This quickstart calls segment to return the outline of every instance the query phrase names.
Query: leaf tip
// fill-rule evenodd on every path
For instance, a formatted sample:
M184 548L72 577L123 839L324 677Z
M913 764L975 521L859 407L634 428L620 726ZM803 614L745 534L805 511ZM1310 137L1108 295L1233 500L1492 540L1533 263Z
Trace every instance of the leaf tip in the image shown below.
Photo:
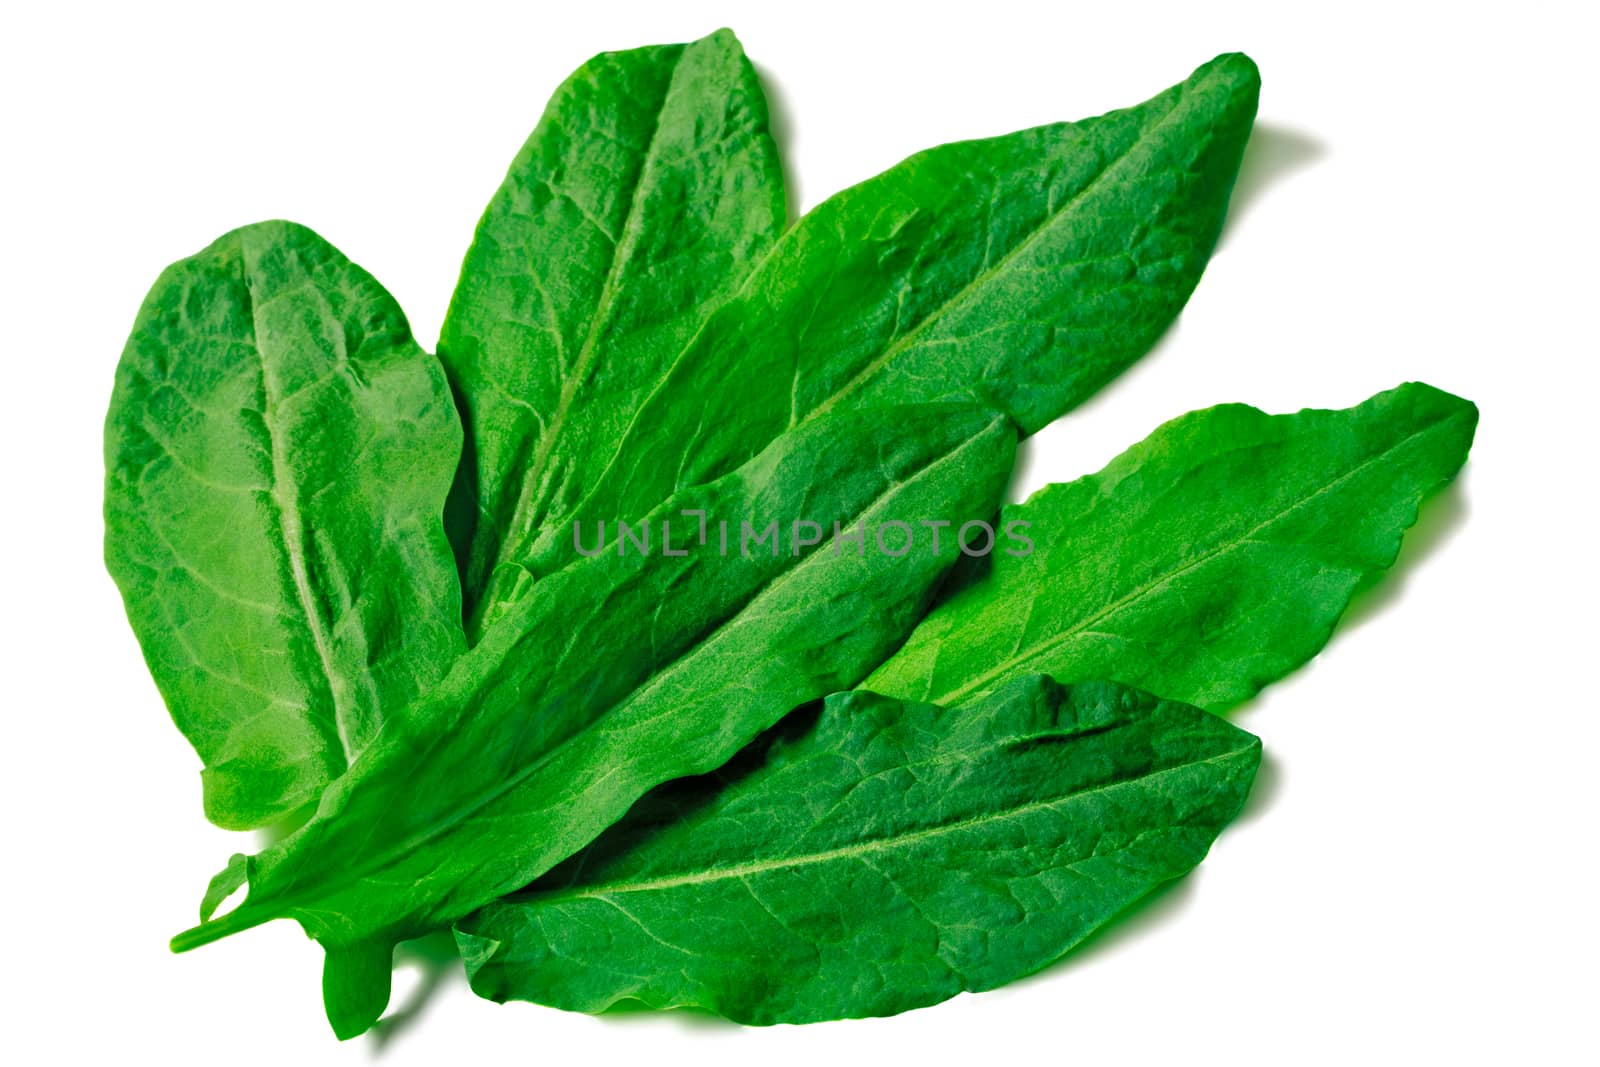
M1261 83L1259 67L1249 55L1243 52L1231 52L1220 54L1197 70L1194 77L1195 81L1216 79L1223 82L1234 91L1258 91Z
M501 942L494 938L474 933L458 926L452 931L470 983L478 972L490 961L501 946Z
M376 1024L387 1007L391 991L394 946L382 939L327 949L323 974L324 1003L328 1020L337 1038L343 1041L359 1036Z

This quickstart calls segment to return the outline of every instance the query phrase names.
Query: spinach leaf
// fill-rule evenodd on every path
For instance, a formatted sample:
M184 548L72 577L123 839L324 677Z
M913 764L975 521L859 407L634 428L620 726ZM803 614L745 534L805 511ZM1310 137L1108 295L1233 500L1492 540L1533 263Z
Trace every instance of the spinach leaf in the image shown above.
M625 820L527 890L490 905L457 925L457 936L474 990L494 1000L515 998L594 1013L629 998L655 1008L701 1007L745 1023L801 1022L889 1014L1003 984L1046 966L1155 887L1195 866L1244 801L1260 760L1259 740L1214 716L1107 682L1062 686L1045 677L1018 678L984 699L947 710L858 691L829 697L819 717L796 716L717 775L670 784L647 798Z
M460 426L439 364L415 345L402 312L374 279L309 230L284 221L239 228L162 273L141 307L118 370L105 430L105 556L153 675L177 724L202 757L205 814L221 826L240 829L263 825L309 803L365 749L384 722L438 680L463 646L457 579L440 517L460 448Z
M371 1025L388 994L383 990L346 988L353 975L372 986L373 960L398 941L435 929L530 881L592 840L644 793L665 780L712 770L796 706L853 684L911 630L958 551L948 536L935 548L920 519L993 514L1013 459L1016 433L1005 418L969 406L931 405L840 413L786 434L738 472L677 495L656 517L670 522L687 509L705 513L709 521L809 523L804 532L867 529L860 549L837 536L811 548L786 535L781 550L720 553L717 534L680 557L619 550L585 558L534 585L409 715L393 721L346 775L325 791L317 816L288 840L247 860L248 897L237 909L176 937L173 948L182 951L277 917L292 917L329 950L325 997L336 1032L346 1037Z
M1390 567L1423 499L1453 478L1466 459L1478 417L1474 404L1426 385L1411 382L1350 409L1271 416L1245 405L1226 405L1192 413L1167 424L1094 475L1043 489L1024 504L1004 509L1000 525L1027 521L1038 550L1022 559L997 551L968 573L965 585L927 617L901 650L871 675L864 687L909 699L954 703L981 696L1016 675L1045 672L1064 680L1110 678L1212 709L1234 704L1307 661L1322 648L1354 592Z
M173 716L204 757L207 813L223 826L256 826L318 801L309 823L256 856L235 856L207 887L198 926L173 939L179 952L276 918L292 918L325 947L324 1000L336 1034L361 1033L385 1010L394 943L453 923L478 992L594 1011L628 998L766 1023L891 1013L1004 982L1044 966L1153 887L1192 868L1242 803L1260 757L1256 739L1198 710L1239 701L1317 652L1355 589L1388 567L1421 502L1463 463L1477 422L1472 404L1413 383L1350 410L1275 417L1232 405L1173 421L1100 472L1001 513L1002 530L1025 522L1036 554L962 561L952 526L994 515L1017 440L1079 403L1146 350L1181 309L1211 254L1254 115L1260 80L1247 57L1227 54L1135 109L926 151L826 202L787 231L782 181L759 82L732 34L596 57L562 86L480 222L433 361L379 285L310 232L283 222L244 228L161 276L125 352L107 425L107 560ZM245 903L213 919L224 897L244 885Z
M1260 79L1253 63L1243 55L1225 55L1199 68L1191 78L1137 107L1090 119L930 149L818 206L787 233L730 302L711 315L628 426L609 465L572 513L584 521L641 515L679 486L714 477L738 464L786 429L827 411L912 402L967 400L1005 412L1030 433L1083 400L1148 349L1174 318L1197 283L1218 233L1256 107ZM528 566L541 574L568 561L564 527L542 531Z
M710 309L727 297L781 232L787 217L782 175L758 78L731 32L724 30L695 43L602 54L583 66L558 90L479 224L441 333L440 357L449 370L472 446L456 486L449 522L460 560L470 632L477 636L484 603L495 604L538 530L558 525L577 496L598 476L641 403Z

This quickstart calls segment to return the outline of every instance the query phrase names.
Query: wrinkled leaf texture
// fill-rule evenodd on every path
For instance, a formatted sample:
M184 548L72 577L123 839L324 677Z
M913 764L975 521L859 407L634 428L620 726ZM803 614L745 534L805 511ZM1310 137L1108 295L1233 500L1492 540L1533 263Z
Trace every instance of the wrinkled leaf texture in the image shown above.
M1258 79L1248 58L1224 55L1146 105L1094 119L933 149L821 205L772 248L782 217L782 187L758 81L730 32L698 42L597 56L561 88L479 225L440 343L469 432L447 523L462 566L470 637L540 574L572 562L569 520L609 521L646 514L675 491L724 473L815 412L868 404L975 399L1015 415L1028 430L1075 404L1147 347L1188 297L1214 241L1255 107ZM295 430L327 451L318 461L284 442L295 463L339 469L348 481L342 497L314 478L297 493L323 512L285 515L292 604L255 596L261 576L286 569L260 537L215 537L219 521L237 529L226 488L206 510L171 504L170 497L129 489L140 455L194 434L191 413L120 386L108 424L107 555L170 709L205 760L207 814L226 827L257 826L311 803L394 711L439 678L461 647L445 603L457 595L437 557L436 482L456 439L431 424L363 450L359 421L321 410ZM218 357L151 326L142 316L120 375L135 382L149 367L204 378ZM150 307L184 304L207 343L205 316L237 316L250 293L216 270L163 293L178 264L151 293ZM389 562L321 530L334 511L385 544L412 579L378 588ZM268 223L337 262L405 333L403 316L373 280L301 227ZM251 439L259 423L249 406L211 410L207 438ZM382 485L400 514L361 514L348 498ZM175 515L183 529L170 558L144 558ZM410 368L438 396L436 367L412 347ZM720 315L707 317L756 261L760 266ZM353 447L373 477L343 461ZM396 610L414 592L425 610ZM195 587L151 598L158 585ZM239 451L206 442L208 456Z
M726 561L575 559L570 521L610 522L712 503L761 517L969 518L991 514L1015 438L1005 421L927 402L978 403L1030 432L1085 398L1150 346L1188 298L1215 241L1255 108L1259 80L1248 58L1224 55L1145 105L1093 119L932 149L824 203L781 237L783 195L758 84L731 33L692 44L598 56L560 90L481 222L441 339L441 356L468 429L467 452L452 493L448 526L464 577L472 652L456 629L430 669L448 675L378 733L299 835L218 875L201 917L244 876L252 889L243 907L174 941L185 948L282 914L296 918L330 950L324 994L341 1036L364 1029L384 1006L392 941L451 921L572 854L660 780L711 769L793 706L858 682L914 625L955 551L855 571L826 561L827 545L778 572ZM861 497L864 457L887 482ZM891 516L885 501L917 505Z
M1354 593L1389 568L1423 501L1453 478L1466 460L1478 419L1474 404L1425 384L1408 383L1349 409L1274 415L1234 403L1190 413L1168 423L1093 475L1042 489L1023 504L1005 507L1001 522L1029 521L1039 550L1021 559L996 551L955 581L965 583L924 620L906 644L862 684L869 689L910 699L949 704L979 696L1019 674L1046 673L1065 681L1108 678L1210 709L1226 709L1303 664L1323 647Z
M596 1012L629 998L657 1007L704 1007L743 1022L794 1022L890 1013L1003 982L1043 967L1156 884L1191 867L1242 799L1256 755L1200 765L1175 778L1147 760L1153 740L1141 728L1077 738L1048 761L1029 765L1029 745L1064 738L1035 724L1041 710L1073 710L1075 699L1150 702L1134 690L1089 680L1108 674L1226 706L1302 663L1320 649L1354 589L1389 566L1423 499L1450 479L1465 461L1477 418L1470 402L1411 383L1350 409L1271 416L1240 404L1203 410L1167 423L1094 476L1046 488L1002 518L1030 522L1039 552L965 561L975 572L856 693L830 697L819 723L780 733L715 775L662 787L595 843L525 890L489 906L456 925L474 988L486 996ZM1156 738L1207 762L1211 741L1243 734L1192 708L1172 703ZM1139 807L1107 802L1130 795L1128 780L1158 799ZM1028 671L1044 666L1080 683L1064 690ZM912 691L911 697L878 696L872 688ZM1086 793L1080 776L1107 773ZM934 692L949 708L915 703Z
M487 513L481 505L478 542L499 541L467 574L470 601L491 567L498 576L474 615L478 630L534 578L571 562L570 522L630 520L651 510L675 490L719 476L758 452L778 434L826 411L922 402L973 402L1005 412L1030 433L1081 402L1150 348L1191 295L1215 242L1256 109L1260 77L1248 57L1225 54L1147 103L1098 117L932 148L822 203L782 236L727 301L685 333L686 312L644 285L600 307L576 286L578 318L612 314L633 322L660 317L673 327L645 336L607 325L582 359L583 389L562 374L554 327L543 326L538 346L506 307L519 305L567 234L563 228L519 228L519 256L497 255L492 273L482 266L487 248L500 249L501 202L546 179L542 157L523 153L479 230L440 346L467 411L516 411L493 423L470 413L480 498L527 500L508 531L484 533ZM471 338L494 328L466 323L485 304L493 310L520 375L574 389L572 402L603 408L593 431L538 389L530 397L468 372L494 362ZM662 235L651 245L669 277L688 256ZM779 177L739 154L712 156L773 186ZM735 111L755 115L753 82L740 82ZM539 295L540 307L563 306L564 293ZM547 422L577 436L569 443L544 431ZM691 218L684 233L697 237L708 230Z
M325 794L316 816L286 841L247 860L248 895L241 906L174 939L180 951L277 917L294 918L329 951L325 987L330 1018L341 1037L369 1027L387 999L387 972L369 963L399 941L439 928L536 877L592 840L649 789L667 780L713 770L794 707L852 685L910 632L959 552L947 536L935 552L925 529L903 556L857 550L840 540L808 548L721 554L715 544L680 556L602 553L539 581L403 722L397 720ZM659 515L669 519L690 508L759 526L776 516L796 516L825 530L865 523L869 542L885 522L994 513L1014 458L1015 431L1004 417L968 405L927 405L836 414L786 434L744 467L713 483L679 493ZM345 990L341 979L381 973L384 989Z
M471 631L480 633L478 604L501 600L538 530L556 524L601 470L647 395L709 311L725 300L777 238L787 220L782 174L758 78L732 33L724 30L692 44L650 47L598 55L560 86L479 223L442 330L439 355L450 374L473 445L454 491L449 524L459 557Z
M375 280L308 229L271 221L237 230L163 272L144 301L120 362L106 426L105 556L146 659L174 720L203 759L204 804L209 819L233 830L261 826L308 804L370 744L384 723L439 680L463 647L458 584L440 516L460 448L461 431L442 370L412 339L404 314Z
M458 926L457 936L474 990L492 999L521 998L592 1013L630 999L655 1008L703 1007L744 1023L800 1022L895 1013L1008 982L1046 966L1155 887L1192 869L1243 803L1261 757L1259 740L1209 713L1106 682L1064 687L1044 677L1024 677L952 710L857 691L829 697L817 718L799 714L717 774L665 786L596 843L525 891L498 901Z

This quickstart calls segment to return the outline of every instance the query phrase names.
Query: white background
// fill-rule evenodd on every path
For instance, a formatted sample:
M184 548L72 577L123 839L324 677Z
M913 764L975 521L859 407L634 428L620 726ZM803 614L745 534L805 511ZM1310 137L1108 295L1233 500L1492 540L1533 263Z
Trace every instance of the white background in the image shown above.
M11 1062L318 1063L797 1063L1070 1061L1079 1063L1596 1062L1596 729L1594 536L1597 241L1592 30L1565 8L1372 5L971 4L962 9L844 5L622 4L569 0L496 9L457 2L431 12L311 5L16 5L0 16L3 240L4 692L3 1058ZM335 1044L319 1009L320 951L281 921L181 958L167 954L166 936L191 924L203 882L245 838L202 821L197 760L167 720L100 560L100 429L116 359L140 299L160 268L243 222L285 216L313 226L382 280L431 345L477 216L559 80L595 51L693 38L726 23L734 27L769 81L799 210L929 144L1095 113L1143 100L1221 50L1248 50L1265 75L1259 124L1223 242L1188 310L1157 351L1088 406L1033 441L1020 491L1089 471L1172 415L1220 401L1247 401L1275 411L1348 405L1404 379L1422 379L1478 401L1483 415L1475 454L1457 487L1432 504L1390 584L1361 603L1321 657L1235 716L1265 740L1268 761L1249 808L1197 873L1062 965L1014 986L886 1020L754 1030L681 1015L596 1018L476 1001L455 969L388 1039ZM403 1007L421 972L407 964L393 1004Z

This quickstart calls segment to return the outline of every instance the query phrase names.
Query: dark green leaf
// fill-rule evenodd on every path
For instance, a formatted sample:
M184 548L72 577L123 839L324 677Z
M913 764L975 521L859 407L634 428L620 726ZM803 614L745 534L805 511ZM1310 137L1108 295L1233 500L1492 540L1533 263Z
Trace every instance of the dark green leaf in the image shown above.
M639 406L709 311L728 296L777 237L787 219L782 177L759 80L732 33L724 30L693 44L653 47L598 55L560 87L479 224L442 332L439 350L463 408L472 447L456 488L450 517L475 636L480 603L500 600L537 531L558 524L607 463Z
M1083 400L1155 343L1196 285L1216 238L1256 108L1259 80L1254 64L1242 55L1226 55L1200 68L1189 80L1134 108L1096 118L934 148L824 202L788 232L732 301L711 316L608 454L615 457L575 510L585 520L642 515L678 487L718 475L751 456L781 431L832 410L926 401L968 401L1004 411L1030 433ZM566 529L552 526L541 533L532 566L542 573L566 562Z
M927 617L902 649L863 684L868 688L909 699L954 703L982 695L1014 676L1043 672L1067 681L1110 678L1212 709L1234 704L1304 663L1321 649L1355 591L1391 565L1423 499L1453 478L1466 459L1478 417L1473 403L1413 382L1350 409L1271 416L1241 404L1196 411L1167 424L1093 476L1046 488L1002 513L1001 525L1027 521L1037 550L1022 559L998 551L972 570L967 585Z
M592 1013L629 998L657 1008L701 1007L747 1023L799 1022L894 1013L1007 982L1045 967L1153 888L1192 869L1242 804L1259 763L1259 741L1211 714L1108 683L1063 687L1045 678L1025 678L963 708L945 709L857 692L830 697L816 722L788 724L721 774L665 786L590 847L525 891L491 905L457 926L473 989L496 1001L515 997Z
M410 715L393 723L348 773L325 792L317 817L283 843L249 859L249 896L239 908L174 939L180 951L277 917L293 917L331 951L369 943L393 943L442 926L528 882L593 839L648 790L666 780L712 770L794 707L853 684L913 627L957 552L948 536L936 550L920 521L992 514L1014 457L1015 434L1007 420L972 407L934 405L840 413L785 435L750 463L721 480L677 494L657 520L696 508L709 516L711 543L678 556L606 553L581 560L534 585ZM787 534L780 553L720 554L715 525L723 517L734 524L807 521L824 531L866 523L866 550L836 541L797 551ZM904 522L915 544L899 557L876 550L877 534L891 522ZM340 991L337 1003L372 1003L361 991Z
M309 230L273 221L236 230L162 273L142 306L120 364L106 425L105 555L153 675L177 724L202 756L206 814L230 829L259 826L310 802L369 744L383 722L439 679L462 647L458 585L440 517L460 447L459 423L439 364L415 345L402 312L374 279Z

